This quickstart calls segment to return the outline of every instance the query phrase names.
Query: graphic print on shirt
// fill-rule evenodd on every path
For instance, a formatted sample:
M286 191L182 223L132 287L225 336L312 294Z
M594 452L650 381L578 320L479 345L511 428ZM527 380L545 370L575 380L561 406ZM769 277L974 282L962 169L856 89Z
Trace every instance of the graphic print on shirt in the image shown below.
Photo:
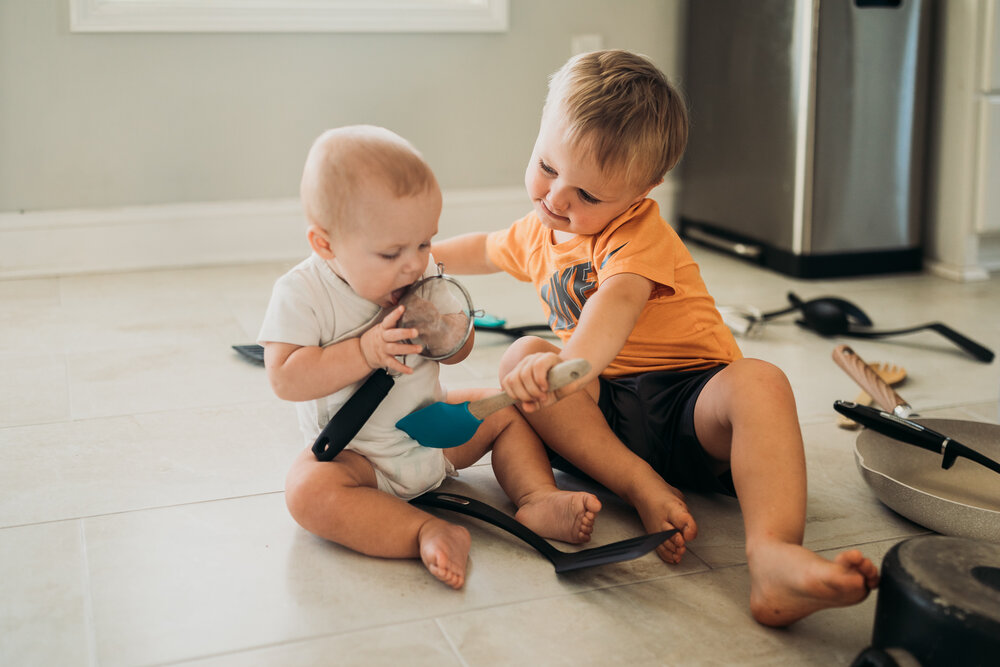
M588 296L598 284L591 261L587 261L556 271L551 275L547 284L542 285L539 293L548 306L550 311L548 323L552 331L569 330L575 327ZM600 265L603 269L609 259L624 247L627 243L620 246L607 255Z

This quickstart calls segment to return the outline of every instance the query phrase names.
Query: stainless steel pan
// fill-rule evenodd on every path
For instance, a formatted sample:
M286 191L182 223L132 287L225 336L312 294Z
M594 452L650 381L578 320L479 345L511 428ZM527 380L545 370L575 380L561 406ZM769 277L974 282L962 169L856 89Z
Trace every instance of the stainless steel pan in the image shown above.
M866 428L857 437L854 456L860 473L882 503L912 521L942 534L1000 542L1000 477L990 469L961 458L948 469L941 468L942 454L910 445ZM865 373L866 364L848 346L838 346L834 351L834 360L887 411L913 419L912 409L894 390L883 383L874 372ZM953 419L914 419L919 423L963 443L994 460L1000 459L1000 425Z

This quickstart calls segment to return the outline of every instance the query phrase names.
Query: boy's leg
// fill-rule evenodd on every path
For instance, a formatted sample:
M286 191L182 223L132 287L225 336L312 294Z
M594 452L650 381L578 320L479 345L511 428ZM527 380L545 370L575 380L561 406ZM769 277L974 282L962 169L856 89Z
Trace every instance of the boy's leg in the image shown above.
M685 542L696 537L697 527L679 491L670 485L646 462L626 447L610 428L598 406L599 384L595 381L588 386L539 411L524 415L544 443L583 472L636 508L646 530L651 533L676 528L681 531L657 548L658 555L667 562L678 563L685 550ZM501 360L500 375L505 375L521 358L536 352L560 352L559 348L540 338L524 337L512 344Z
M791 388L783 373L771 364L757 360L745 359L735 362L708 381L695 404L695 427L699 441L711 457L723 464L728 461L744 518L748 564L751 576L751 611L757 620L768 625L786 625L821 608L857 603L878 583L877 567L857 550L844 552L831 562L802 547L807 499L804 449Z
M593 493L562 491L556 485L551 466L539 437L515 408L509 407L486 417L473 438L462 446L444 451L456 468L463 468L473 464L492 448L491 462L497 481L518 508L515 519L544 537L571 543L581 543L590 540L596 516L602 505ZM448 398L450 402L472 401L493 394L497 390L473 389L450 392Z
M310 450L304 450L295 460L286 478L286 503L294 519L307 530L321 537L368 555L390 558L420 558L433 575L454 589L463 586L470 539L468 531L464 528L437 518L396 497L378 490L374 469L365 458L352 451L343 451L331 462L318 462Z

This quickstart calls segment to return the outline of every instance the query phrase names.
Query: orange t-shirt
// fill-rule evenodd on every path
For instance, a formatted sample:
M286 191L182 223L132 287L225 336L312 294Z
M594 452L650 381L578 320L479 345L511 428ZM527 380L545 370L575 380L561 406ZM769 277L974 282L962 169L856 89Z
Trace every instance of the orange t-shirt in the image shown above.
M661 217L655 200L645 199L627 210L598 234L577 236L563 243L555 243L552 234L533 213L514 223L510 228L491 233L486 241L489 258L499 267L520 280L533 282L548 316L548 324L565 344L573 333L586 300L597 291L604 280L621 273L634 273L651 280L655 286L634 328L617 356L602 375L616 377L657 370L695 370L733 361L742 357L735 339L723 320L700 275L699 268L676 233Z

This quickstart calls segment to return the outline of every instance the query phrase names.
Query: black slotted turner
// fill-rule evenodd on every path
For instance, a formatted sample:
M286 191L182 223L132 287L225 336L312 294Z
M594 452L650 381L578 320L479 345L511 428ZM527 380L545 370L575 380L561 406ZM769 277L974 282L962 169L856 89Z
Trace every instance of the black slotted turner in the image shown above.
M489 505L468 497L457 494L435 492L431 491L413 499L409 503L419 506L450 510L485 521L510 533L527 543L548 559L555 567L555 572L560 573L634 559L648 553L679 531L675 529L646 535L575 552L563 552L550 545L546 540L512 518Z

